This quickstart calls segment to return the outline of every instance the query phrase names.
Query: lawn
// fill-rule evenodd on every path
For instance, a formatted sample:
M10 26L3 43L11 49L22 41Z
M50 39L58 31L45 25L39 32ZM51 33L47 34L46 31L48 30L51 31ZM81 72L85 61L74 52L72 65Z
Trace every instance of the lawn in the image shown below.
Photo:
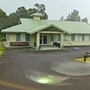
M89 56L86 60L85 62L84 59L85 58L80 58L76 59L76 61L83 62L90 63L90 58Z
M0 43L0 57L3 53L4 51L4 49L1 41Z

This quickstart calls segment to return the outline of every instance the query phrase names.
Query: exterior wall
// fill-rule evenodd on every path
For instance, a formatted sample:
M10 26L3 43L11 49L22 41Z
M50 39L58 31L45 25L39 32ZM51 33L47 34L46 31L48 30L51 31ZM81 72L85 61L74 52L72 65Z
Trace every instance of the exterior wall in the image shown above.
M30 40L29 44L30 42L30 47L33 47L34 46L34 42L36 42L36 37L35 39L36 35L37 34L34 34L30 36Z
M71 35L65 35L64 38L64 45L67 46L79 46L90 45L90 35L88 34L82 34L78 35L80 34L75 34L75 41L71 41ZM84 40L82 39L82 35L84 35ZM66 39L65 40L65 38L66 38Z
M52 35L60 33L58 34L60 34L60 38L61 40L57 42L60 43L62 44L60 45L69 46L79 46L90 45L90 35L88 34L75 34L75 41L72 41L71 36L71 35L66 34L59 32L54 32L50 33L49 31L43 31L45 32L40 32L40 33L39 37L41 34L46 35L47 35L47 45L53 45L53 42L55 41L51 40L51 34L54 34ZM8 47L10 46L10 42L16 42L16 34L14 33L10 33L6 34L7 41L5 43L7 48ZM30 35L30 42L29 40L30 47L34 47L34 42L37 43L37 33L36 33L32 35ZM21 41L19 42L25 42L26 41L25 37L25 33L21 33L20 37L21 35ZM82 39L82 35L84 35L84 40ZM39 39L40 41L40 36ZM63 38L62 36L63 34Z
M16 40L16 34L12 33L8 34L8 41L11 42L15 42Z
M10 47L10 42L29 42L25 40L27 39L26 38L25 33L20 33L20 41L16 41L16 33L9 33L7 34L6 35L6 41L4 43L5 48L6 47ZM30 43L29 41L30 45L32 44Z

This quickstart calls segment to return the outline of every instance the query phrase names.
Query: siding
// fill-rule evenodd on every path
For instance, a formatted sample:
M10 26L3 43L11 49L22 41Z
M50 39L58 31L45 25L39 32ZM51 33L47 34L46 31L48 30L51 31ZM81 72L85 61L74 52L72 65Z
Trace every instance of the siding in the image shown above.
M8 34L9 43L10 42L15 42L16 40L16 34Z

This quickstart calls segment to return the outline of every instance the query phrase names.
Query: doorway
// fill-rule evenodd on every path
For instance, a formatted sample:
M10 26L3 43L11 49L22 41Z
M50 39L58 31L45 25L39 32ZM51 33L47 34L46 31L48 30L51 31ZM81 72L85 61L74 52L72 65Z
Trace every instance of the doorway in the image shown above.
M47 45L47 35L40 35L40 44L43 45Z

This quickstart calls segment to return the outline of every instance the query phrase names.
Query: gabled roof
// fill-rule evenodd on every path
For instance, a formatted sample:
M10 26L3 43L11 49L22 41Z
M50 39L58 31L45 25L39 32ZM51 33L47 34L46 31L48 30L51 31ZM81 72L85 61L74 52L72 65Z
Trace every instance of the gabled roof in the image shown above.
M49 25L45 24L47 25L41 25L31 29L32 30L25 31L28 33L32 34L40 31L47 28L52 26L62 31L63 33L63 31L69 34L70 34L70 33L64 30L57 26L53 24L47 24Z
M66 21L52 20L35 20L22 18L20 19L22 24L17 25L6 29L2 30L2 32L24 32L32 34L44 29L49 27L52 26L60 30L69 34L72 33L84 34L87 33L85 34L90 34L90 27L87 23L83 22L78 22Z

